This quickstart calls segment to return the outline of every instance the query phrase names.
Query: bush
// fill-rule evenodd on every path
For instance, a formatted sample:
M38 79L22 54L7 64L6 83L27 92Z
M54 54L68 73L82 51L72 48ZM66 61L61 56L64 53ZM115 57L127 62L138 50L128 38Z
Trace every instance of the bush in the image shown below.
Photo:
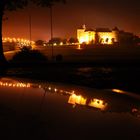
M59 62L63 60L63 56L59 54L60 55L56 55L56 61Z
M16 63L30 63L32 64L37 63L43 63L47 61L48 60L46 56L45 56L37 50L33 50L29 49L31 48L23 47L20 52L16 53L13 57L11 61L11 62Z

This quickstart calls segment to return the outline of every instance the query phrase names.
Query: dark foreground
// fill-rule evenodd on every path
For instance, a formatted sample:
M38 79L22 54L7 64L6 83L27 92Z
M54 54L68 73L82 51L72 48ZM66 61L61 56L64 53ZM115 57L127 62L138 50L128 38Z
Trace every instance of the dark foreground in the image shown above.
M136 94L128 92L123 91L118 89L98 90L91 88L85 88L77 86L70 85L57 83L43 82L44 83L34 80L18 79L0 78L0 133L1 139L18 139L23 140L27 139L50 140L77 140L84 139L82 140L95 139L108 139L119 140L117 139L133 140L140 139L140 96Z
M88 87L99 89L108 89L116 88L131 92L140 93L140 87L139 89L140 83L140 67L139 63L121 63L121 61L116 63L115 62L107 63L55 63L49 63L44 65L38 64L33 65L29 64L25 66L17 65L13 66L6 70L6 72L2 75L8 77L25 78L29 79L40 80L46 82L46 81L62 83L66 83L71 84Z

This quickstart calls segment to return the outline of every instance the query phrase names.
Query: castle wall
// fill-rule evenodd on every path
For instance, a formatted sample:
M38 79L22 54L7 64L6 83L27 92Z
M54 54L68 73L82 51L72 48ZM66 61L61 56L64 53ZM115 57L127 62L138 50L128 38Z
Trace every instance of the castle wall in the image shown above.
M86 28L82 28L84 29L78 29L77 32L77 37L79 41L80 44L84 43L88 44L92 42L93 43L97 41L97 40L94 39L96 38L95 36L96 32L98 36L98 42L102 44L113 44L114 42L118 42L118 32L114 31L115 30L108 32L103 32L89 31L91 30L87 31L86 32Z
M85 42L85 38L84 40L85 36L85 29L78 29L77 32L77 38L80 44L84 42Z
M114 42L116 40L116 36L114 32L98 32L99 40L100 43L103 44L112 44L114 39Z
M83 29L78 29L77 32L77 37L79 41L79 43L85 43L89 44L90 42L95 40L95 32L93 31L86 31Z

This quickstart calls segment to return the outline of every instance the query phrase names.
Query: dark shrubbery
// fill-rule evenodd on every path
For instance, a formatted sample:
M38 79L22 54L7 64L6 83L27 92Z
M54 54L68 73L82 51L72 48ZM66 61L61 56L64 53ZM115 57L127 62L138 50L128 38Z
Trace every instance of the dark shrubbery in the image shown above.
M19 63L23 64L21 63L27 64L31 64L42 63L46 63L48 59L47 58L46 56L45 56L37 50L32 50L26 47L23 47L20 52L16 53L13 57L11 61L13 63Z
M56 55L56 62L61 62L63 60L63 56L60 54L58 55Z

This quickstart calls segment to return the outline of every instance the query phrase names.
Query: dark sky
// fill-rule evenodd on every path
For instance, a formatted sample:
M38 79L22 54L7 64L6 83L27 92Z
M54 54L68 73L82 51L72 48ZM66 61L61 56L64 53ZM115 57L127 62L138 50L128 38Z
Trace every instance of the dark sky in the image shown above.
M76 37L76 29L85 23L88 27L92 28L101 27L107 27L111 29L116 26L120 29L125 31L132 32L135 34L140 36L140 0L67 0L67 4L56 4L53 8L53 28L54 36L57 37L67 38L72 36ZM47 8L41 8L33 6L28 6L30 7L23 9L25 10L20 10L12 12L6 12L5 16L7 16L9 20L4 21L3 24L3 36L29 38L29 11L31 11L32 19L32 39L35 40L39 39L48 40L50 37L50 24L49 9Z

